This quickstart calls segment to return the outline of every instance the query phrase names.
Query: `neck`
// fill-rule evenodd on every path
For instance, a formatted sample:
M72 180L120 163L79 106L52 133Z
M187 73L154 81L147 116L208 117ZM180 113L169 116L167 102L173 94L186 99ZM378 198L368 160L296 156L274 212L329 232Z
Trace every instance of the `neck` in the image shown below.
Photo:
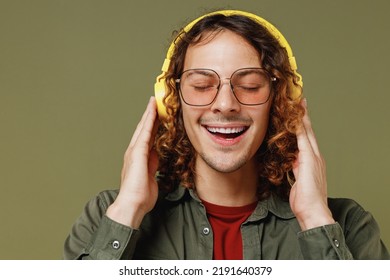
M238 170L228 173L218 172L205 164L196 162L196 175L195 180L196 192L201 199L211 203L223 206L242 206L250 204L257 200L258 174L256 171L256 165L254 161L250 161Z

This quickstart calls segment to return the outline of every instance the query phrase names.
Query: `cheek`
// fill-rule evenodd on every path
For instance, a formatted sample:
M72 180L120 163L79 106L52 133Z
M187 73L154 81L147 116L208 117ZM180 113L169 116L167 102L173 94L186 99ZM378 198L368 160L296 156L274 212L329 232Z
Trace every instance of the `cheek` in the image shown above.
M191 110L184 105L182 108L183 125L187 135L191 142L195 141L194 140L194 136L197 134L194 131L195 128L197 124L197 120L199 119L199 116L197 115L195 110Z
M269 125L270 113L269 115L270 110L268 106L267 108L263 108L266 109L259 112L253 117L256 119L256 123L257 129L256 134L259 141L259 142L263 142L263 140L267 132Z
M186 109L182 107L182 117L185 130L186 130L187 132L190 127L190 119L191 119L188 113L188 109L187 111Z

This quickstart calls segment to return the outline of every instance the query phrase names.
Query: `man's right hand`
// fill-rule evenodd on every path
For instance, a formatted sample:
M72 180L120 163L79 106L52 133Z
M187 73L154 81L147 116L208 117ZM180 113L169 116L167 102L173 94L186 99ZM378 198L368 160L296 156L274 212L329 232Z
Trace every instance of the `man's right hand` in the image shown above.
M158 121L155 98L151 97L147 107L134 133L124 156L124 162L121 177L121 186L118 196L115 201L107 210L106 215L111 219L119 223L126 225L135 229L139 228L145 214L152 210L156 203L158 195L158 188L155 176L158 166L158 159L157 154L153 147L154 140L157 132Z

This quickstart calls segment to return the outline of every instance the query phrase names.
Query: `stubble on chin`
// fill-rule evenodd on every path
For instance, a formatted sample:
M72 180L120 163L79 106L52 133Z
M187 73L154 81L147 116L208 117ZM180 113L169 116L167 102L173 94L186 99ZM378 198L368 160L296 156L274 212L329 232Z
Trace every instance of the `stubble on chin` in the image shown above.
M200 155L199 153L200 160L201 160L212 169L218 172L223 173L230 173L234 172L238 170L247 164L249 160L245 155L240 156L239 158L235 158L230 156L223 157L219 157L214 155L202 153Z

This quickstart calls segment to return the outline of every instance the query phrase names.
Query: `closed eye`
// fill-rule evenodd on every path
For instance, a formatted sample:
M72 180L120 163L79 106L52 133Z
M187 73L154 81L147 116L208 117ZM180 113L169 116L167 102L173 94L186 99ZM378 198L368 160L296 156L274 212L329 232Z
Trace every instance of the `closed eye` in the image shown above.
M262 87L259 85L236 85L234 88L238 90L240 90L248 92L254 92L259 91Z
M206 86L199 85L195 85L193 86L192 86L195 91L203 92L211 90L214 90L215 88L214 86L204 85Z

